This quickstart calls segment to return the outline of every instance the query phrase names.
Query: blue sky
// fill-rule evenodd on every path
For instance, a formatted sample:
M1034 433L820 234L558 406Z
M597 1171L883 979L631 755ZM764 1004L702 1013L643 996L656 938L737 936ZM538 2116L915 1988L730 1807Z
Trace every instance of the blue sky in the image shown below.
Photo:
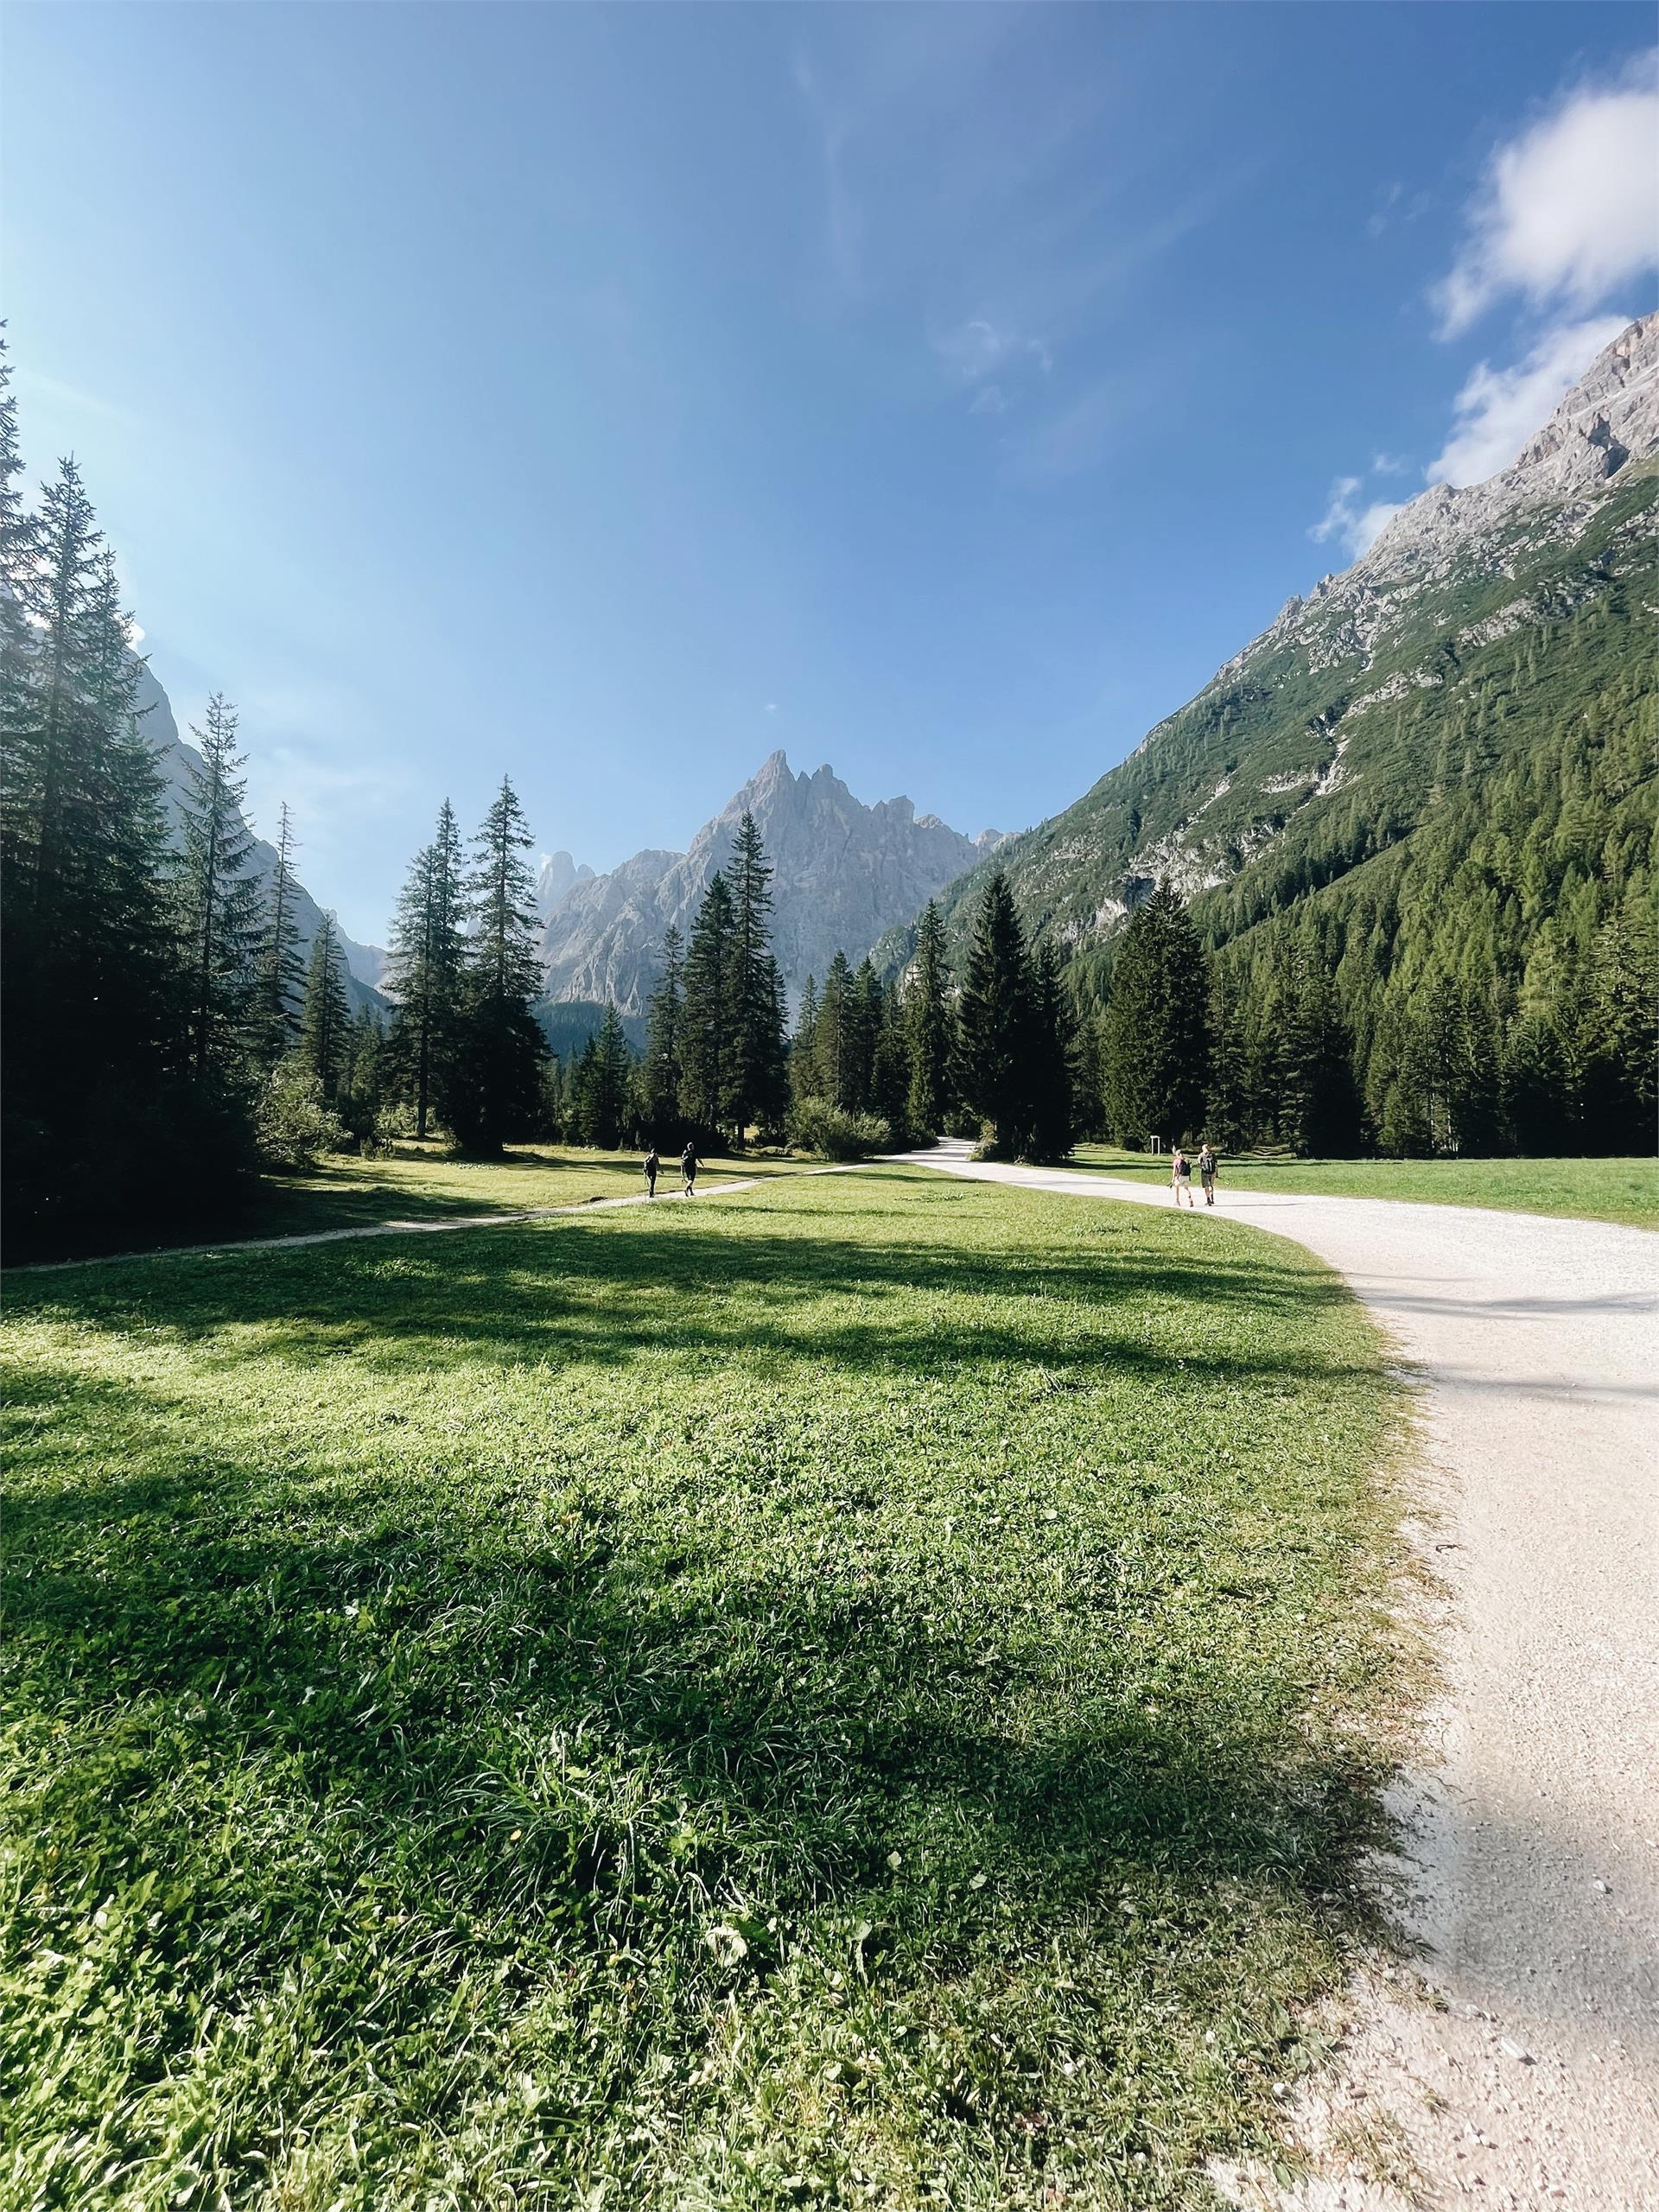
M470 822L507 768L541 842L607 867L645 844L679 846L775 746L807 769L827 759L868 800L902 791L963 830L1024 827L1073 799L1432 472L1466 480L1503 464L1611 322L1652 304L1652 13L1647 6L74 6L13 5L5 17L5 299L30 461L74 450L122 562L146 650L184 721L219 687L240 703L260 826L285 795L297 810L306 881L358 937L379 938L405 864L447 793Z

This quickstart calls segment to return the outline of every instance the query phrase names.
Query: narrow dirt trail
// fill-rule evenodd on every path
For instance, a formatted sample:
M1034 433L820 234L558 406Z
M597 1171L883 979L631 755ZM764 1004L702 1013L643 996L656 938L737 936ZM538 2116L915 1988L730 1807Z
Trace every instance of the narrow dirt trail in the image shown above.
M1418 1898L1408 1932L1421 1944L1423 1978L1359 1991L1338 2066L1295 2116L1300 2133L1326 2152L1326 2176L1286 2192L1246 2175L1230 2183L1237 2202L1385 2212L1408 2205L1485 2205L1523 2212L1639 2212L1659 2204L1659 1236L1631 1227L1380 1200L1224 1191L1217 1213L1296 1240L1338 1270L1388 1332L1422 1385L1431 1555L1449 1593L1441 1639L1443 1697L1429 1720L1429 1768L1402 1790L1400 1808ZM974 1163L962 1143L904 1157L949 1173L1103 1200L1171 1206L1171 1193L1091 1173ZM1401 2143L1426 2187L1414 2190L1341 2171L1343 2139ZM1190 1233L1200 1241L1211 1226L1200 1201Z

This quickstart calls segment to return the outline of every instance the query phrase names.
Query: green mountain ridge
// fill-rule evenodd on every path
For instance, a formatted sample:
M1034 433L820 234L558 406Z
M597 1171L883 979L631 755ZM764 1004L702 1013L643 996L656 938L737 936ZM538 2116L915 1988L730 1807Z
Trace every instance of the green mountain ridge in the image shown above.
M959 945L984 880L1003 869L1030 931L1060 943L1085 1007L1109 991L1115 944L1129 915L1165 880L1187 899L1228 995L1259 1026L1271 1018L1275 981L1299 961L1332 980L1353 1046L1354 1074L1376 1133L1407 1046L1398 1007L1442 988L1483 1002L1462 1051L1498 1056L1514 1025L1532 1015L1581 1019L1560 1002L1583 990L1611 929L1620 938L1618 991L1643 987L1652 939L1656 813L1654 619L1659 609L1652 510L1659 498L1659 317L1647 317L1608 349L1510 472L1462 493L1437 489L1404 511L1363 562L1289 604L1273 625L1066 811L1011 840L940 897L949 935ZM877 948L890 970L908 960L910 931Z

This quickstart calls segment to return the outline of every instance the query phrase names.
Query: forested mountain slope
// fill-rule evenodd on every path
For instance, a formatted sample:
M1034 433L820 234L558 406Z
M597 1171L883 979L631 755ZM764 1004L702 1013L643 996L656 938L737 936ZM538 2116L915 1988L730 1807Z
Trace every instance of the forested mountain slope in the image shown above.
M1569 1057L1595 992L1625 1000L1645 987L1651 948L1656 805L1654 507L1659 483L1659 316L1647 317L1607 348L1509 471L1466 491L1438 486L1402 510L1363 560L1300 600L1069 810L1004 845L996 855L1031 925L1066 947L1084 1001L1099 996L1122 923L1163 879L1187 897L1248 1027L1271 1028L1274 1000L1300 963L1332 980L1375 1134L1406 1062L1421 1058L1425 1020L1457 1026L1463 1058L1501 1057L1520 1022L1548 1018ZM942 902L958 936L986 868L953 884ZM1395 1105L1395 1123L1435 1113L1432 1081ZM1261 1047L1248 1037L1222 1042L1247 1059ZM906 956L902 938L883 947L891 962Z

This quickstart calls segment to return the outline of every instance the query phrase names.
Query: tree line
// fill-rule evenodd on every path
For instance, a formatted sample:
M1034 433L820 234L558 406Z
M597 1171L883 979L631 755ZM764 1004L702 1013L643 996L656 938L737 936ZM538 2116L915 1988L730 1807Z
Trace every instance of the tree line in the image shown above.
M232 1211L260 1166L287 1166L442 1116L457 1139L483 1150L529 1130L537 1108L543 1046L530 1006L537 982L523 811L505 780L467 856L448 805L400 907L391 970L398 1005L388 1029L368 1006L354 1014L337 928L324 915L303 957L292 819L282 808L271 866L255 868L236 707L221 693L210 699L169 825L165 780L137 703L142 672L114 563L75 461L66 458L33 507L23 499L16 404L0 346L0 919L4 938L7 1028L3 1095L7 1234L13 1249L59 1249L215 1222Z

